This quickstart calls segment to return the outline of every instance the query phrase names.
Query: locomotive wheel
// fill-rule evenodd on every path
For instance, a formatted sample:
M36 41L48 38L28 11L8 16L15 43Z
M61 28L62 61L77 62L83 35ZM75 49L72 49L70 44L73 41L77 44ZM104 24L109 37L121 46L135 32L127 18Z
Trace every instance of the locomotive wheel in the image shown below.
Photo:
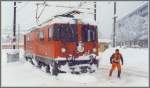
M53 62L53 63L49 65L50 69L51 76L52 75L53 75L57 76L58 74L58 70L56 62Z
M52 70L52 75L53 75L57 76L58 74L57 70L54 68Z
M37 66L38 66L38 63L34 57L32 60L34 65Z
M40 61L36 62L38 63L37 67L40 68L42 67L42 63Z
M95 72L96 71L91 69L93 68L89 67L88 67L88 72L91 73Z
M50 67L47 65L44 66L45 70L46 73L50 73Z
M33 59L29 59L29 62L33 65L34 65L33 61L31 60Z
M79 69L81 69L81 73L87 73L87 68L85 67L81 68Z
M88 71L88 67L86 66L82 66L81 68L80 66L81 72L82 73L87 73Z
M94 63L94 59L92 57L90 60L90 65L93 65Z
M52 70L53 74L51 74L57 76L58 74L58 70L56 62L54 62L53 68L53 72Z
M94 70L90 70L90 73L94 73L96 71Z
M79 75L81 73L79 72L72 72L70 73Z
M28 57L25 57L25 60L28 61Z
M50 69L49 68L50 71L51 76L52 74L52 65L50 63L49 67Z

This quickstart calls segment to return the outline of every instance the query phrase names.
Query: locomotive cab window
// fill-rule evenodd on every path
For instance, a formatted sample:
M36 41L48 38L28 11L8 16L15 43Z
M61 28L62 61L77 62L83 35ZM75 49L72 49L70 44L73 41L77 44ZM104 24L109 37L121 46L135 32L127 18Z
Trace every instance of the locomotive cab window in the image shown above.
M60 40L60 28L58 24L55 24L54 27L53 36L53 40L57 41Z
M40 31L39 34L39 38L40 40L44 40L44 32Z
M54 27L53 38L54 40L58 40L63 41L72 42L76 41L76 26L73 24L55 24Z

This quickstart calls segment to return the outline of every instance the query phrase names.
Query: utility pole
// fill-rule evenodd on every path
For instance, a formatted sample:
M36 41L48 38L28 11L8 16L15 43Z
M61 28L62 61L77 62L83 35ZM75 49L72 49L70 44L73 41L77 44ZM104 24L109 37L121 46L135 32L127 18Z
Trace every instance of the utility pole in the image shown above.
M94 2L94 19L96 22L96 2Z
M117 46L116 45L116 17L117 19L116 12L116 2L114 2L114 16L113 20L114 18L113 27L113 47Z
M20 41L20 24L18 24L18 50L20 45L19 43L20 43L19 39Z
M13 24L13 49L17 48L16 47L16 1L14 1L14 11Z
M12 40L13 46L13 51L8 52L7 55L7 62L12 62L19 61L19 48L17 51L16 46L16 1L14 1L14 9L13 22L13 42Z

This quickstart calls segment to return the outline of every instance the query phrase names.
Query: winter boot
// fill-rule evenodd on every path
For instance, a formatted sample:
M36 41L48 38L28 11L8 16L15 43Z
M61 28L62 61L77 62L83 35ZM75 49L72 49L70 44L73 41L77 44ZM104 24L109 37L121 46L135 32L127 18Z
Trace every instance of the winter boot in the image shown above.
M112 70L111 68L109 75L110 78L112 75Z
M120 69L118 72L118 76L117 76L120 80L121 76L120 78L121 73Z

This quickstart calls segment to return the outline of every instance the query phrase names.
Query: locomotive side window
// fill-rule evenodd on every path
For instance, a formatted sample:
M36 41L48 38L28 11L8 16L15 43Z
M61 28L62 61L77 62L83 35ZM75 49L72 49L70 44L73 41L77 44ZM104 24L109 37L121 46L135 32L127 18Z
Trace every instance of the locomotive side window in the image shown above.
M29 39L29 35L26 36L26 41L27 41L31 40Z
M52 39L53 35L53 30L54 29L50 28L48 30L48 38L51 39Z
M26 37L26 41L30 41L31 39L30 40L30 35L27 35Z
M39 34L39 38L40 40L44 40L44 32L40 31Z

